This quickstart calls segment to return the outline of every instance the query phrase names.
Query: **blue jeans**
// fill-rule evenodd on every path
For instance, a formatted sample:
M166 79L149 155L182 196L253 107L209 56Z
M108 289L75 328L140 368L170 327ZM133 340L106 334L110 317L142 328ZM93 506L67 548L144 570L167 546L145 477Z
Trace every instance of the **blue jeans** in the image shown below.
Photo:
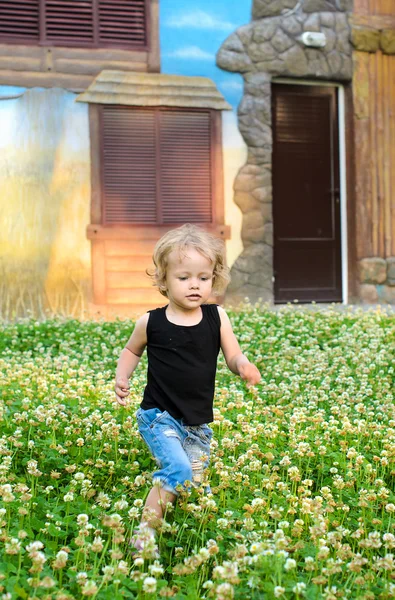
M180 483L183 487L187 480L197 487L203 483L203 471L209 465L210 449L210 443L213 432L207 424L197 425L186 425L182 419L175 419L166 411L155 408L145 410L139 407L136 414L139 432L159 466L159 470L153 473L153 481L159 481L163 489L177 495L179 493L176 488ZM210 491L209 487L205 490Z

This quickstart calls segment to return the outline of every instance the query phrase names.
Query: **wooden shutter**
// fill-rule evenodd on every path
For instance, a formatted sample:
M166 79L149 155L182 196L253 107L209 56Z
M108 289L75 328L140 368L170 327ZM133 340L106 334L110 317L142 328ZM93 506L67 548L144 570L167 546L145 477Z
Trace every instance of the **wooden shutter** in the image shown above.
M119 45L127 47L142 46L146 45L146 0L99 0L99 44L115 46Z
M103 178L104 202L103 211L105 224L174 224L186 222L209 223L213 221L212 186L211 111L167 110L162 108L142 109L114 106L104 106L102 110L103 120Z
M92 44L94 41L93 6L92 0L45 0L45 41L70 44L76 45L81 44Z
M160 186L163 223L172 223L193 222L208 223L212 221L211 145L211 117L210 112L186 111L161 111L160 116Z
M0 38L5 41L18 40L22 43L25 41L39 41L39 0L0 0Z
M102 112L103 180L103 193L104 201L103 212L105 224L153 224L157 222L156 205L157 190L156 185L156 135L155 112L151 110L134 110L127 107L120 107L104 106Z

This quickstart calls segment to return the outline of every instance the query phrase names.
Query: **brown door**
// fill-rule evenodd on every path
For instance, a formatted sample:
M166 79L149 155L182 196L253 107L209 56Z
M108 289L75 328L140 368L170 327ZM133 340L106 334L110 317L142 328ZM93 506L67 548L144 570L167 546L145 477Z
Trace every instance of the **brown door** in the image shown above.
M296 300L302 302L325 302L342 301L339 175L337 98L336 87L303 86L275 84L273 90L273 206L274 232L274 283L275 303L281 303Z

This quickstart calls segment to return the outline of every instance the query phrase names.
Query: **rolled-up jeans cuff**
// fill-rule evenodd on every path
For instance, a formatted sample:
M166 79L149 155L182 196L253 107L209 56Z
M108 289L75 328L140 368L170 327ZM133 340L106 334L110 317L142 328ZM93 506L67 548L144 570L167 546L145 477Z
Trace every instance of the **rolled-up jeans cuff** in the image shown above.
M154 479L153 477L153 483L154 485L159 482L160 483L160 487L165 491L169 492L177 496L179 495L179 492L177 491L171 486L160 478L155 477Z

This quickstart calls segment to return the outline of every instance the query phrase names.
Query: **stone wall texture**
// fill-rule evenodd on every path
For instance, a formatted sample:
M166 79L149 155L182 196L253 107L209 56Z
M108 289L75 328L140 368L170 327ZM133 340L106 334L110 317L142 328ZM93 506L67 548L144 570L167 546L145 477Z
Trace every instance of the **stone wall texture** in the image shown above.
M379 257L370 257L359 260L359 296L363 302L372 304L381 302L395 304L395 257L390 257L386 259Z
M244 79L244 94L238 109L239 129L248 147L247 163L240 170L234 184L234 200L243 213L242 238L244 249L232 268L232 280L227 297L232 301L238 301L247 297L252 300L273 301L273 230L272 207L272 133L271 110L271 82L273 77L283 77L307 80L350 81L352 77L352 51L349 18L348 12L351 8L351 0L254 0L251 23L239 28L226 39L217 53L217 65L224 70L241 73ZM323 32L326 37L326 45L321 49L306 47L299 38L304 31Z

